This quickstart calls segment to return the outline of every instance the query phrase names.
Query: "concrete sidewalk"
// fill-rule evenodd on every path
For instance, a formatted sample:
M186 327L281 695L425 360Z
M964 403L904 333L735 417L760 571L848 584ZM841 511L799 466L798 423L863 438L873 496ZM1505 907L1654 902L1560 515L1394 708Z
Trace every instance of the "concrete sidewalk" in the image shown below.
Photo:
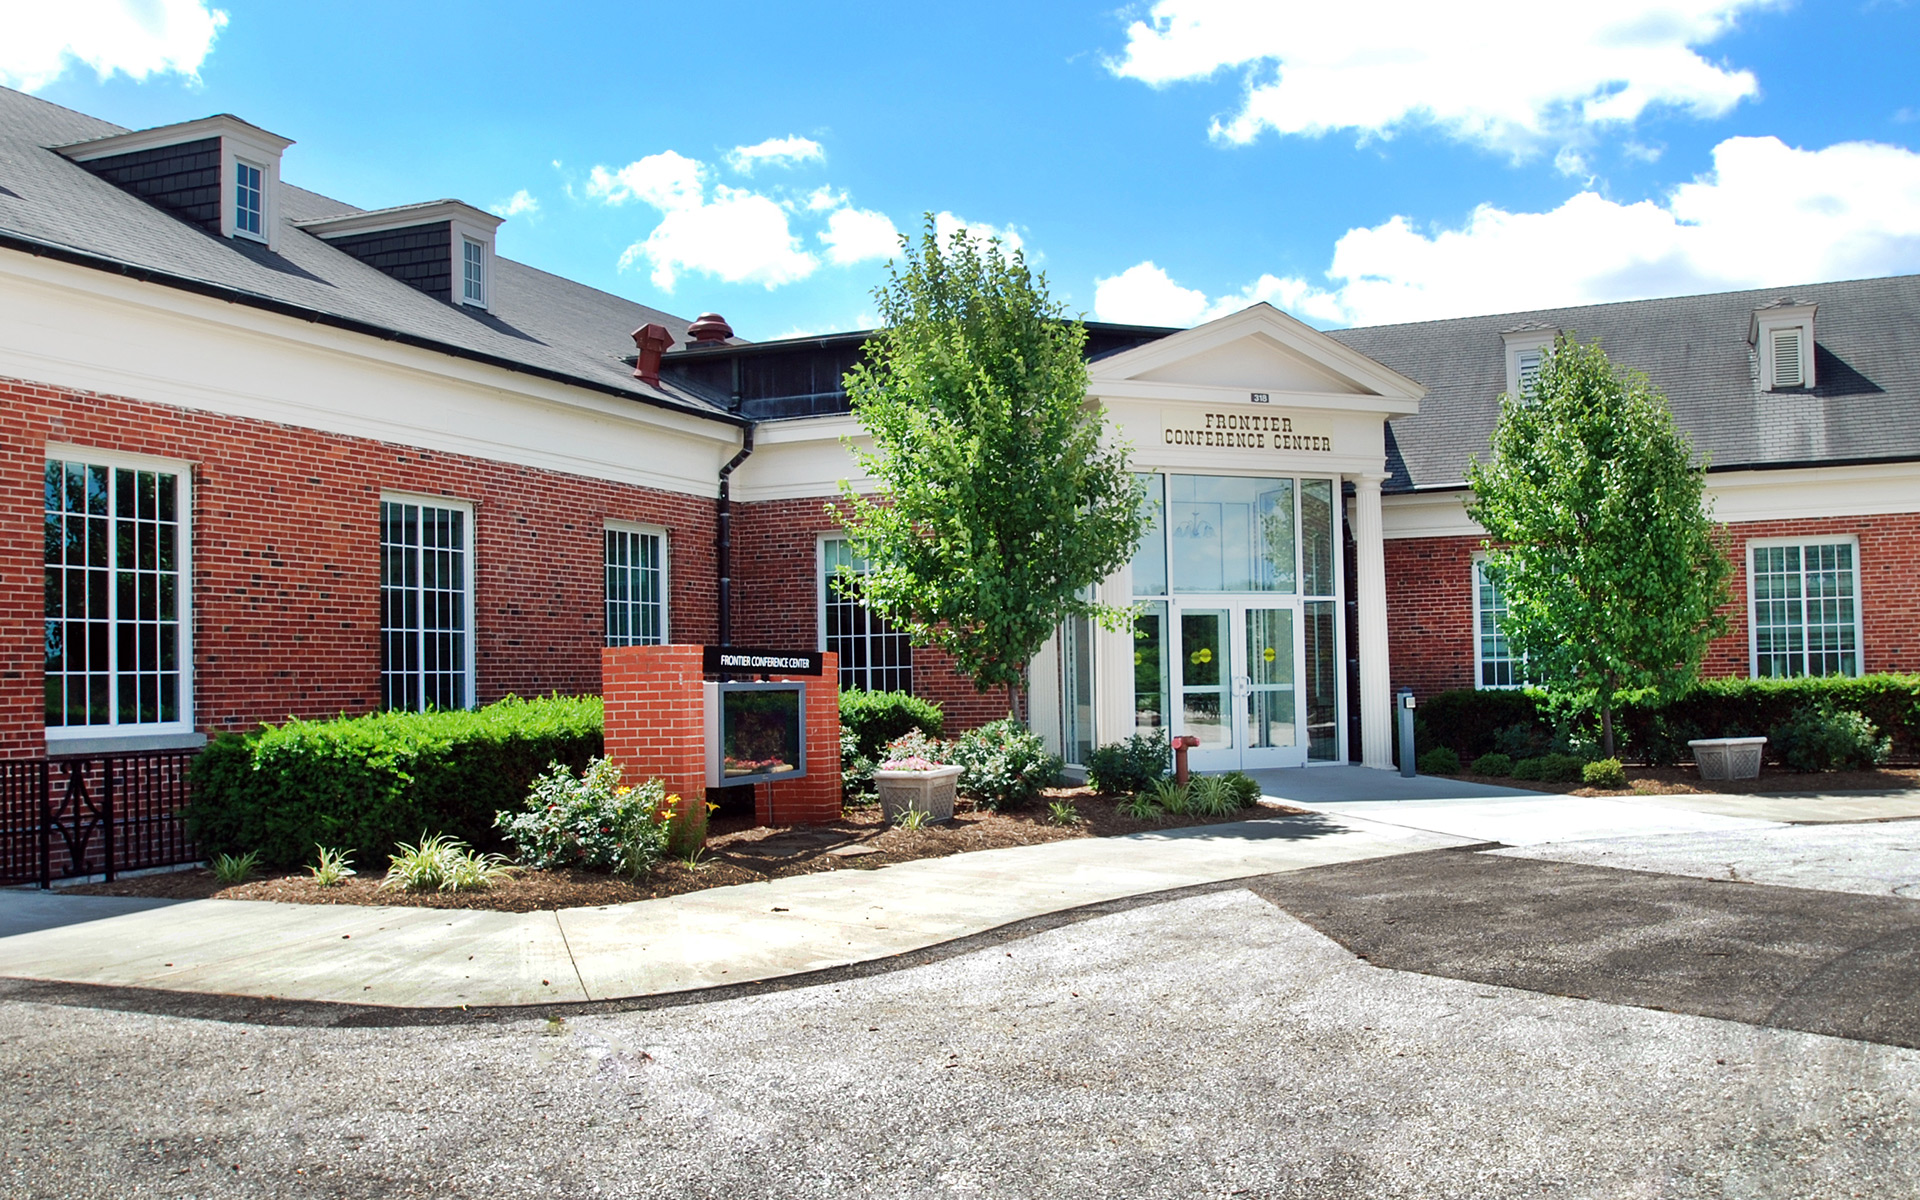
M865 870L840 870L609 907L523 914L396 907L320 906L214 900L188 902L0 938L0 976L166 990L407 1007L493 1006L617 999L769 979L887 958L1050 913L1135 895L1463 843L1461 837L1315 814L977 852ZM84 899L51 897L44 905Z

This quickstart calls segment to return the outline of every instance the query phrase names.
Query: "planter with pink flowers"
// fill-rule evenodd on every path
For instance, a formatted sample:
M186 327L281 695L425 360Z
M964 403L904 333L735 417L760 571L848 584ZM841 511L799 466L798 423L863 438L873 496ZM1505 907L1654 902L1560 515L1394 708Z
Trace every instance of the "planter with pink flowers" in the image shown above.
M962 768L957 765L940 764L918 756L883 761L876 769L873 778L885 819L892 823L905 811L926 812L926 822L933 823L948 821L953 817L957 784Z

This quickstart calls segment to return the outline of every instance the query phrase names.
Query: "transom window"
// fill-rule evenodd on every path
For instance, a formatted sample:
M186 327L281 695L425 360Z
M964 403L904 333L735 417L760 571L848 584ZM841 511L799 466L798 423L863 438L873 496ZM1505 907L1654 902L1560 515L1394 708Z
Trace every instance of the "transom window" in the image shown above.
M235 230L261 237L263 230L263 193L261 168L243 161L236 161Z
M661 532L609 526L604 536L606 644L611 646L664 644L666 633L664 537Z
M1752 640L1752 674L1756 677L1791 677L1805 675L1857 675L1861 673L1857 558L1857 546L1850 541L1755 544L1750 547L1750 605Z
M484 248L478 241L463 238L463 297L465 302L477 305L485 305L484 282Z
M462 508L407 500L387 500L382 502L381 549L383 705L392 709L465 708L472 703L469 513Z
M185 589L184 476L181 472L127 464L89 454L84 458L48 459L44 476L45 578L45 721L48 729L148 729L189 724L187 595Z
M823 650L839 655L840 688L908 692L912 690L912 647L907 635L895 630L861 602L861 579L868 565L854 554L847 538L828 538L821 542L822 582L821 598Z
M1503 628L1508 606L1496 579L1482 559L1473 563L1475 626L1476 686L1483 689L1512 688L1524 685L1524 661L1514 655Z

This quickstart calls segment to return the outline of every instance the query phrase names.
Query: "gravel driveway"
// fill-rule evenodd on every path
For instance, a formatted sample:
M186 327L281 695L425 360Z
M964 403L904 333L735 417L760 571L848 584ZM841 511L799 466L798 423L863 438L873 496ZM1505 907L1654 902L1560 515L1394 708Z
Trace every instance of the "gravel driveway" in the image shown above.
M874 977L679 1007L544 1020L381 1028L271 1027L12 1000L0 1003L5 1158L0 1191L10 1197L173 1196L1097 1197L1891 1196L1920 1194L1920 1051L1374 966L1242 887L1100 917Z

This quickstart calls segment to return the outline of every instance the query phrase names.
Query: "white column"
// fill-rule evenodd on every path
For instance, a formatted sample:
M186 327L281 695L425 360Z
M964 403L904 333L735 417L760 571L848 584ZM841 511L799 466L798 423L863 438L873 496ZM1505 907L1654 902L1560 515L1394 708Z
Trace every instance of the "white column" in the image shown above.
M1392 746L1393 724L1381 496L1384 474L1367 474L1356 477L1355 535L1357 562L1358 655L1362 751L1363 766L1393 770Z

